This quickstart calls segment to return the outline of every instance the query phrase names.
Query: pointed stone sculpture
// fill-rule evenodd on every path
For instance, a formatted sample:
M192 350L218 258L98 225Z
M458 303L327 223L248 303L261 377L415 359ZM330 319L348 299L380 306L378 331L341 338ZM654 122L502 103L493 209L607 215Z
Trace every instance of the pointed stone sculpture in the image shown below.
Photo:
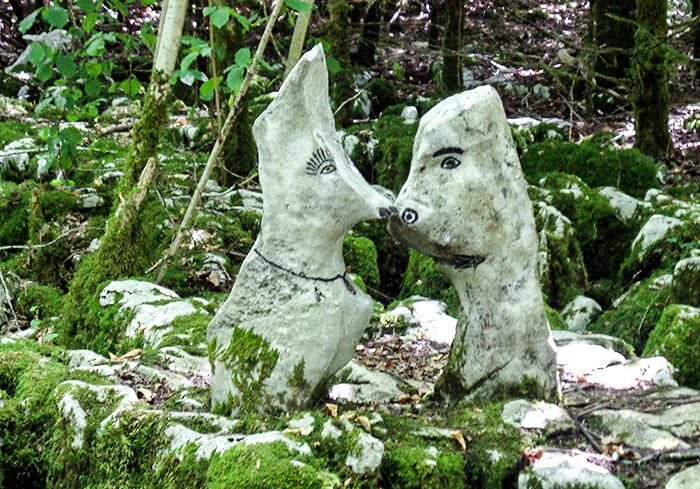
M409 176L395 203L399 215L390 220L390 232L396 239L435 259L452 282L458 294L463 309L446 367L435 388L440 395L451 400L468 399L487 399L506 394L524 395L551 398L558 394L558 383L554 345L546 318L537 271L537 239L532 207L500 98L493 87L484 86L446 98L422 117L416 136Z
M372 299L359 290L347 274L342 252L343 238L353 225L364 220L388 217L393 211L390 200L367 183L345 154L337 137L328 97L328 76L323 48L318 44L300 59L283 84L276 98L254 123L253 130L259 153L259 176L263 192L263 218L259 236L243 263L230 295L208 326L207 334L212 368L212 401L215 411L230 414L249 412L286 412L309 404L322 395L329 379L352 358L356 344L369 323L373 308Z

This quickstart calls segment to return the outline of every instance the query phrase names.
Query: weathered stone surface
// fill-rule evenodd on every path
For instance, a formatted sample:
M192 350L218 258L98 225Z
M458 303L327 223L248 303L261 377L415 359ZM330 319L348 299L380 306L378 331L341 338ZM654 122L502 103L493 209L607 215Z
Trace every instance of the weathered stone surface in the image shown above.
M104 307L118 303L123 310L131 310L141 304L161 301L166 300L179 299L179 297L174 291L150 282L134 280L123 280L109 283L100 293L99 304Z
M651 216L641 229L632 243L632 250L637 260L642 260L649 250L666 237L671 230L682 225L684 222L676 218L656 214Z
M635 356L633 347L618 337L601 334L587 333L582 334L566 330L553 330L552 333L556 346L561 347L573 343L580 343L592 345L598 345L610 350L612 350L628 358Z
M538 241L532 207L504 111L497 93L492 87L484 86L448 98L437 105L422 117L416 137L409 176L395 203L399 217L391 218L390 227L391 234L402 242L436 259L455 286L464 310L464 316L458 325L447 366L438 384L438 391L449 397L486 398L504 390L521 390L546 396L556 396L558 389L554 346L545 315L537 268Z
M425 338L437 343L450 344L453 340L455 335L457 320L446 313L446 305L440 301L414 296L404 301L395 308L383 314L380 319L381 324L388 326L402 322L411 325L407 330L404 336L404 340L414 340L420 338Z
M533 463L530 472L522 472L518 478L518 489L525 489L531 487L540 487L544 489L558 489L566 487L589 487L599 489L624 489L623 483L604 468L588 461L586 454L579 452L568 454L545 451L542 457Z
M597 411L587 418L591 422L600 427L602 432L613 439L618 440L633 448L659 450L686 449L691 446L672 432L673 425L669 423L678 423L683 427L685 419L672 420L667 417L633 411L625 409L617 410L606 409Z
M36 148L36 142L31 138L22 138L8 143L0 153L0 177L8 177L12 176L21 179L29 176L28 172L30 156L30 151ZM27 152L22 152L22 150L27 150Z
M700 464L690 467L677 473L668 480L665 486L665 489L700 489Z
M546 430L551 433L570 431L576 428L572 419L564 409L556 405L540 401L535 403L520 399L520 400L511 401L504 405L502 415L503 421L518 428L529 429Z
M601 314L602 310L601 306L594 300L588 297L582 296L577 296L574 300L567 304L561 312L562 317L566 323L569 330L581 333L585 331L587 326L593 322Z
M364 432L360 432L355 447L351 449L346 458L345 464L350 467L353 472L357 474L364 474L376 470L381 464L384 453L384 445L380 440Z
M633 197L613 187L604 187L599 190L599 193L607 199L619 218L624 222L626 222L633 218L638 209L650 205Z
M692 306L700 307L700 257L695 256L685 259L679 261L674 268L672 294L675 302Z
M399 382L389 374L370 370L353 360L340 372L345 378L345 382L336 384L332 386L329 392L329 396L332 400L360 403L372 403L389 402L397 399L405 395L405 392L400 386Z
M337 136L328 99L328 76L322 47L318 45L302 57L283 84L277 97L254 123L253 132L258 146L260 180L263 191L263 219L257 240L241 267L231 294L208 327L207 335L211 345L212 371L212 401L216 410L228 412L247 410L289 410L308 403L320 395L329 379L352 358L355 346L368 324L373 308L371 299L357 288L347 276L342 251L343 238L353 225L363 220L388 217L392 203L366 182L343 151Z

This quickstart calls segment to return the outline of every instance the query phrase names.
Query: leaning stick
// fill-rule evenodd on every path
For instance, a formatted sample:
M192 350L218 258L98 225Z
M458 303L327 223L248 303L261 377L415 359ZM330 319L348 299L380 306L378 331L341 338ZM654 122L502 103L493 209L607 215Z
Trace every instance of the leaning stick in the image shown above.
M184 236L191 224L210 175L215 166L225 141L240 111L243 99L256 72L259 59L261 59L272 33L272 29L284 4L284 0L277 0L268 20L266 27L239 91L236 95L233 105L225 122L220 134L215 143L181 223L174 238L164 256L156 280L157 284L162 280L169 260L175 255Z

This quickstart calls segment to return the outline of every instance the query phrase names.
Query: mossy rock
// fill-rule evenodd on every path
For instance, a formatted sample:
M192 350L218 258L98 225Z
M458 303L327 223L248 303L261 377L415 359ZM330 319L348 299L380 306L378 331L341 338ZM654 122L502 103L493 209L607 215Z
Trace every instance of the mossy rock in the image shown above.
M548 191L546 201L564 214L572 222L577 240L580 246L589 280L597 280L603 278L611 279L616 278L616 273L627 254L631 243L643 223L637 220L622 221L607 199L591 188L577 176L561 173L551 173L541 179L538 184Z
M534 202L536 228L539 236L538 262L541 287L547 303L555 309L561 309L578 295L584 295L588 284L587 273L582 253L570 220L554 207L543 202Z
M446 304L448 314L455 316L459 314L460 304L456 291L433 259L414 250L409 251L409 262L405 272L400 295L399 297L403 299L416 295L439 300Z
M573 174L579 177L591 187L608 186L618 187L624 192L636 197L643 197L648 189L660 187L656 177L657 166L654 160L635 149L618 150L605 148L591 142L573 143L552 140L534 144L521 156L521 164L527 180L534 184L550 173L557 172Z
M464 468L465 462L462 454L455 451L440 449L434 446L425 446L423 441L413 440L399 444L388 444L381 470L382 475L385 480L391 481L392 487L399 487L407 489L435 489L452 488L456 489L465 487L464 474Z
M248 445L244 444L235 445L222 455L213 458L208 468L206 485L207 489L316 489L333 486L324 484L325 475L310 465L302 463L290 452L286 445L280 442Z
M29 205L31 190L28 184L20 185L13 183L0 181L0 213L3 217L0 221L0 246L22 245L26 243L29 237Z
M568 327L561 315L558 311L549 306L550 305L545 304L545 313L549 326L551 330L568 330Z
M675 368L674 376L680 384L700 390L700 309L690 306L673 304L667 307L664 311L658 323L649 336L643 351L643 356L662 356L668 359Z
M22 285L16 296L16 312L30 319L43 319L60 314L63 296L63 292L59 289L55 287L42 285L34 282L30 282Z
M700 247L700 222L689 219L670 229L660 238L643 249L641 240L635 240L620 268L619 275L620 282L624 283L643 278L659 272L659 271L672 272L677 262L690 256L692 250ZM662 216L654 215L651 219Z
M345 237L343 245L343 253L345 261L351 272L359 276L364 284L371 290L377 290L380 285L380 276L378 266L378 257L377 250L373 242L369 238L354 236L349 234Z
M641 282L632 285L621 299L618 305L606 311L592 324L587 327L588 332L602 333L620 338L632 345L637 353L641 353L649 335L656 325L664 309L669 303L671 295L670 277L666 276L662 278L657 277L645 279Z
M672 301L675 303L689 305L696 307L700 307L700 256L695 256L679 261L674 268Z

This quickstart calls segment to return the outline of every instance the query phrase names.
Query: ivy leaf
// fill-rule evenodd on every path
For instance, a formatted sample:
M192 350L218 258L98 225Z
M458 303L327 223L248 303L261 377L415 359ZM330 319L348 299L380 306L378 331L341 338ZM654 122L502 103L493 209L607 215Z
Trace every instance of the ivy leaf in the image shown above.
M311 9L311 5L303 0L284 0L285 5L291 9L300 12L309 12Z
M215 78L208 79L204 84L202 84L199 90L200 98L204 101L210 101L214 96L216 84L221 80L220 76Z
M85 13L92 13L95 9L95 5L94 0L77 0L76 5Z
M56 59L56 67L63 78L68 78L75 74L77 70L77 66L74 60L73 55L70 54L66 55L59 55Z
M251 57L251 53L250 49L246 48L240 48L235 54L234 60L236 65L245 68L249 64Z
M62 28L67 24L68 20L68 13L64 8L60 7L51 7L42 11L42 16L46 22L50 24L51 27L56 28Z
M141 83L133 76L129 78L120 82L118 86L120 90L124 92L127 97L134 97L138 95L141 88Z
M20 33L24 34L32 27L35 22L38 15L44 8L39 8L30 14L19 23L18 29Z

